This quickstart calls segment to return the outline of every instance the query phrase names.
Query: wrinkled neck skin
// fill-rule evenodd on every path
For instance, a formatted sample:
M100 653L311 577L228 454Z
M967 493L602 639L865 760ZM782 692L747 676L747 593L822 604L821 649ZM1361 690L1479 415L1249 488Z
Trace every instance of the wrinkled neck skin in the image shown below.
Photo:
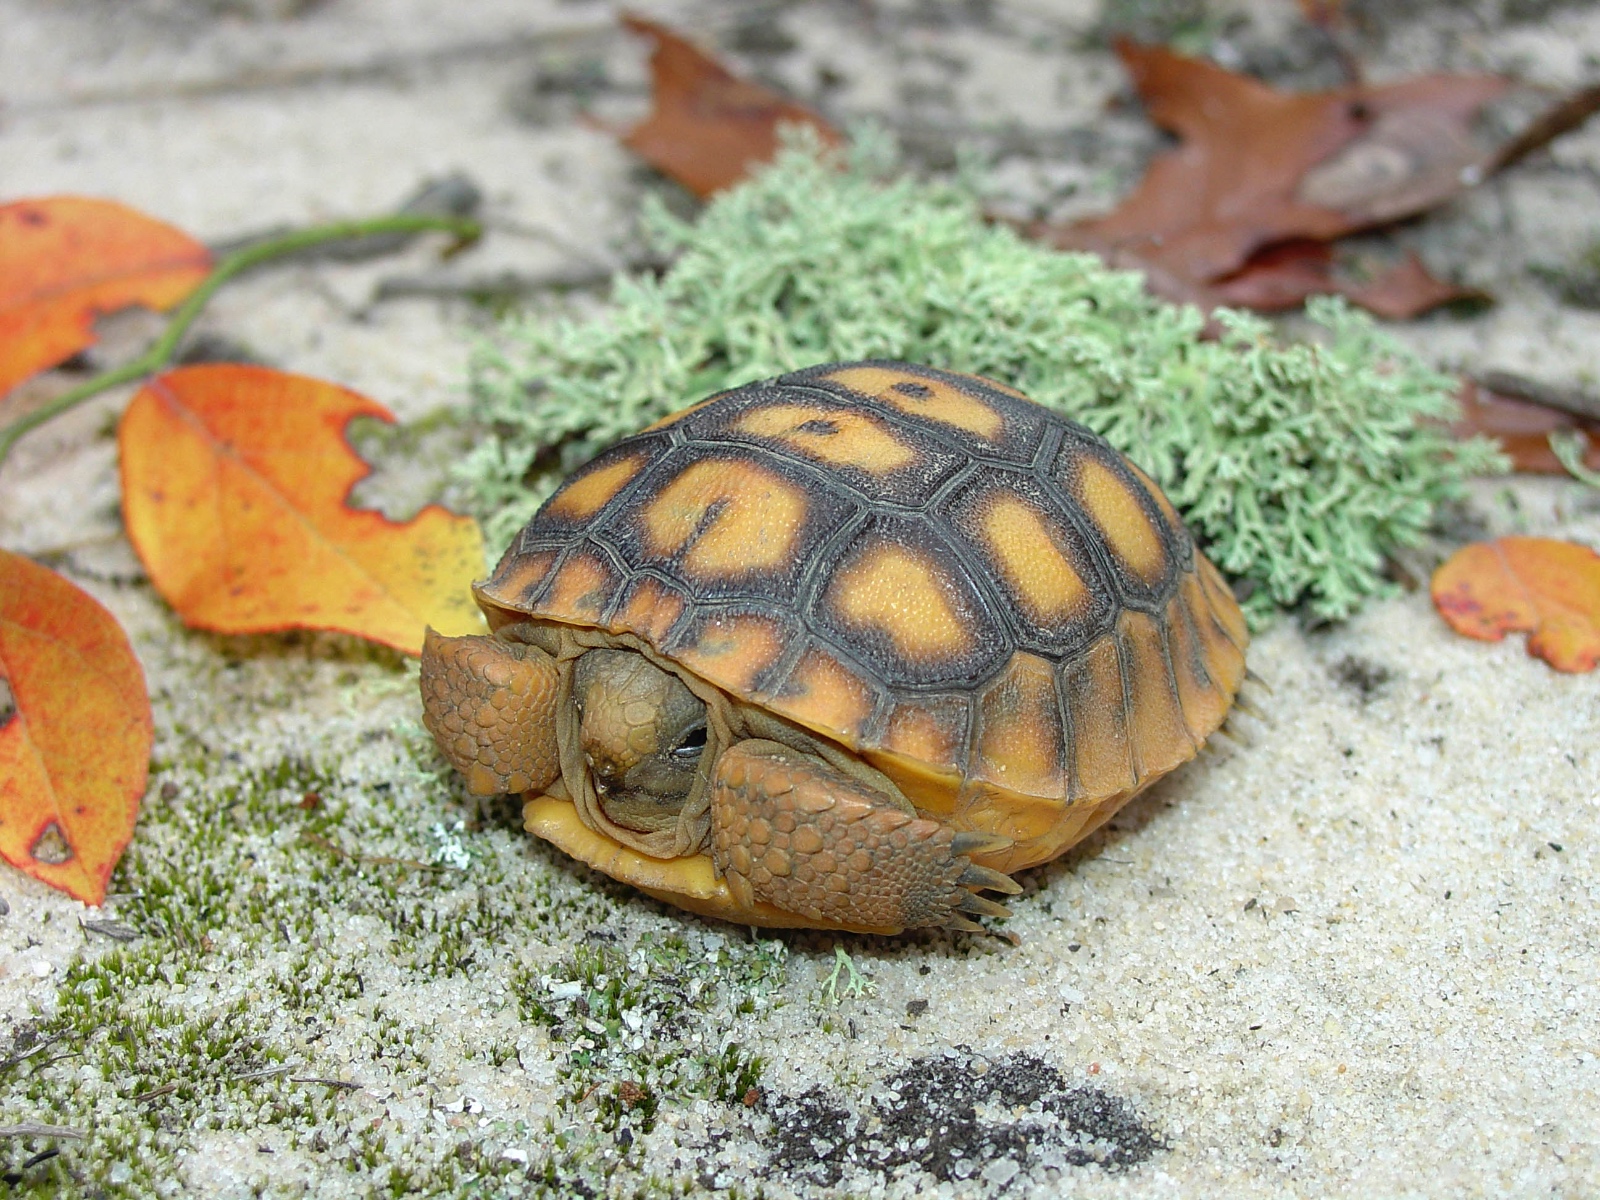
M676 677L633 650L597 647L585 653L574 662L573 699L587 768L604 812L615 824L646 835L675 827L690 790L705 773L700 765L707 740L706 706Z
M878 788L910 814L917 811L889 779L848 750L754 706L739 702L655 653L632 635L533 621L502 626L499 636L537 646L553 656L559 673L557 728L561 778L547 793L572 802L584 824L597 833L654 858L672 859L706 852L710 842L712 778L720 755L735 743L752 737L775 741L817 757L849 775Z

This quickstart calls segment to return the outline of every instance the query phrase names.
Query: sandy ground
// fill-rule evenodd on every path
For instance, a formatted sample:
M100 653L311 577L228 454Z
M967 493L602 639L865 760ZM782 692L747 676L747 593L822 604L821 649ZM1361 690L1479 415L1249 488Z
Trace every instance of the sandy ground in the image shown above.
M186 634L156 600L120 533L111 420L126 395L106 397L29 438L0 471L0 544L54 566L109 606L128 630L150 678L159 742L136 849L101 914L0 869L0 1125L47 1121L88 1131L85 1141L0 1140L0 1164L20 1194L352 1194L725 1189L764 1194L1574 1196L1600 1193L1600 676L1559 676L1521 651L1453 637L1420 593L1387 601L1335 630L1279 623L1251 653L1275 691L1247 736L1178 772L1068 859L1030 873L1004 938L838 939L876 989L835 1003L822 990L837 940L803 935L762 942L639 899L529 842L506 811L476 812L432 757L419 727L412 665L337 637L215 638ZM650 177L578 111L620 121L644 107L643 50L617 33L611 5L553 0L253 2L0 0L0 174L6 198L71 191L117 198L218 243L273 226L383 211L428 178L463 170L484 190L490 237L445 267L430 241L366 264L303 262L266 271L223 292L202 324L276 366L349 384L415 420L462 401L468 348L489 318L460 300L373 298L380 281L590 272L637 253L631 220ZM961 136L1008 147L993 172L998 199L1020 211L1067 214L1106 206L1157 142L1127 105L1092 2L844 4L639 4L845 119L875 114L936 165ZM1530 269L1572 263L1600 236L1600 125L1402 235L1442 271L1497 293L1494 309L1415 322L1403 335L1440 366L1513 369L1592 387L1600 373L1600 314L1563 303ZM1489 67L1553 89L1593 78L1600 40L1594 5L1359 5L1373 76ZM1220 4L1190 31L1220 55L1296 84L1328 83L1328 55L1294 25L1292 3ZM1597 494L1567 481L1483 484L1469 509L1488 529L1600 540ZM749 1051L765 1063L735 1087L672 1080L673 1061ZM95 360L107 360L157 326L141 316L115 322ZM623 1084L636 1077L662 1098L653 1123ZM122 921L131 941L85 930L89 918Z

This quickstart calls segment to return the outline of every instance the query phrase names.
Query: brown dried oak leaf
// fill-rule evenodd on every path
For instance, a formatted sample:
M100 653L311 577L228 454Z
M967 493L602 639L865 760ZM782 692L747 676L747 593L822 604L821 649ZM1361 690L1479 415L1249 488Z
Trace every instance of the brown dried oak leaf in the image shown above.
M1568 472L1550 444L1551 434L1582 435L1582 461L1591 470L1600 470L1600 421L1545 404L1536 397L1507 390L1492 376L1481 380L1465 379L1459 396L1460 416L1452 431L1462 439L1481 434L1495 438L1512 461L1513 469L1522 472L1564 475Z
M1179 135L1180 145L1156 158L1133 193L1111 214L1065 227L1034 226L1029 232L1061 248L1093 250L1119 265L1145 270L1158 294L1208 307L1223 303L1265 308L1289 308L1315 292L1339 292L1385 315L1411 315L1462 293L1429 277L1414 259L1363 283L1337 277L1326 254L1304 247L1428 210L1461 191L1469 169L1485 161L1485 152L1470 135L1469 124L1482 105L1504 93L1509 83L1499 77L1434 75L1385 85L1356 84L1316 93L1284 93L1254 79L1160 48L1122 42L1117 48L1155 123Z
M752 166L770 161L778 148L778 125L786 123L810 124L827 144L838 145L842 140L838 132L818 115L768 89L737 77L718 61L664 25L638 16L625 14L622 21L629 30L649 38L655 43L650 62L653 86L653 110L647 118L621 137L624 143L658 169L701 198L744 180Z

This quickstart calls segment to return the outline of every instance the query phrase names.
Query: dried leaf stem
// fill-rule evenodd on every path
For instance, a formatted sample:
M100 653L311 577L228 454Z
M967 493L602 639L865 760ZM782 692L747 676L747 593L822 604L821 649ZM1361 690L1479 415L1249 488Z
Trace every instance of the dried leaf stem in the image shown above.
M110 388L139 379L168 365L187 331L212 297L230 279L262 263L332 241L379 235L440 231L454 234L463 244L478 238L482 226L472 219L424 214L393 214L378 218L340 222L300 230L243 248L223 258L204 281L174 313L164 333L141 356L98 375L0 429L0 466L18 439L57 416Z
M1565 133L1580 127L1600 110L1600 83L1580 89L1561 99L1534 119L1523 131L1498 148L1478 171L1479 177L1485 179L1508 168Z
M1572 388L1565 388L1511 372L1494 370L1477 375L1477 382L1490 392L1539 405L1583 420L1600 421L1600 397Z
M20 1124L0 1126L0 1138L23 1138L50 1137L82 1140L87 1137L87 1133L74 1127L28 1122Z

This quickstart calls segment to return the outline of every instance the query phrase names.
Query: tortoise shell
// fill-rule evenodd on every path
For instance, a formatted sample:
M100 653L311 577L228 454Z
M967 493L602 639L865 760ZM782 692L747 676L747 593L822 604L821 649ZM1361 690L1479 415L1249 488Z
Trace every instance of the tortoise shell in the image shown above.
M571 477L538 512L476 594L494 625L530 617L635 636L665 659L727 693L847 746L890 777L919 809L963 828L999 833L1015 845L987 862L1008 871L1049 859L1087 833L1141 787L1190 758L1223 720L1244 675L1245 622L1231 593L1152 480L1098 435L994 381L886 360L818 366L718 394L612 446Z

